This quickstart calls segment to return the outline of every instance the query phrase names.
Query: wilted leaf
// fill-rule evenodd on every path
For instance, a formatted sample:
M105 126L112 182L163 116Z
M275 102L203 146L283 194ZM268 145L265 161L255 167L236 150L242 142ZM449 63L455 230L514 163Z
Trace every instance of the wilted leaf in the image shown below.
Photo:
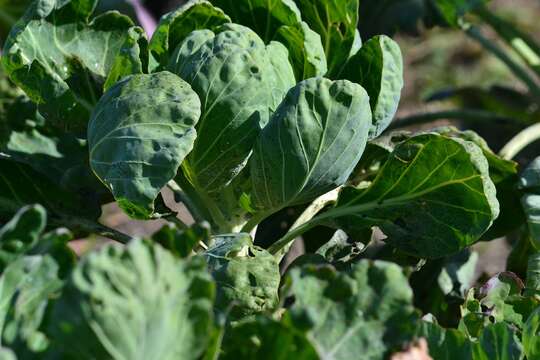
M361 86L344 80L334 81L322 78L312 78L302 82L289 91L288 95L274 114L268 125L264 128L255 146L251 164L251 173L253 185L253 201L255 206L266 211L276 211L284 207L308 202L344 183L350 175L361 156L366 144L368 130L371 123L371 113L368 102L369 98Z
M179 167L185 157L191 150L196 136L195 127L200 115L200 100L188 84L170 72L161 72L148 75L135 75L118 83L103 96L96 107L88 127L88 141L90 152L90 162L92 169L111 191L122 209L129 215L135 218L147 219L151 217L154 210L154 201L162 188L176 176Z
M124 248L110 244L96 252L92 253L80 262L68 281L60 298L53 307L49 329L60 358L73 357L79 359L161 359L165 360L180 359L198 359L205 349L212 326L212 307L214 288L201 257L188 260L177 259L159 246L142 241L134 241Z
M225 313L230 308L232 317L240 317L275 309L279 301L278 290L280 283L279 266L274 257L265 250L253 245L251 237L247 234L235 234L230 236L222 235L214 239L216 244L204 253L211 272L217 284L217 290L216 307Z

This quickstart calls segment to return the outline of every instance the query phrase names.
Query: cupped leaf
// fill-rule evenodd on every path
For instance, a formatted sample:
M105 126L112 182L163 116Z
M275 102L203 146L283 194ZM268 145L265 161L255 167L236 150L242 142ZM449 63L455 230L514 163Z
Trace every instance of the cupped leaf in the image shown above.
M5 44L3 63L11 79L26 92L33 101L39 104L40 111L46 118L63 127L84 129L89 113L105 89L126 75L143 72L146 60L139 44L146 42L142 29L135 27L131 19L116 12L105 13L88 22L97 0L82 1L68 0L37 0L32 3L23 17L12 30Z
M342 190L335 208L320 216L320 220L334 218L338 226L348 229L358 229L379 226L388 237L387 241L392 245L414 256L430 258L436 258L456 253L478 240L498 216L499 208L493 183L489 177L487 161L479 147L473 143L432 133L415 136L397 145L371 185L365 190L349 187Z
M342 72L336 76L358 83L364 87L368 93L373 114L373 124L370 130L370 138L374 138L378 136L386 129L393 119L398 107L404 82L403 77L403 62L400 48L398 44L389 37L383 35L376 36L365 42L357 53L349 59Z
M357 29L359 6L359 0L295 0L301 12L303 20L305 20L313 30L320 34L325 53L328 63L328 70L327 77L334 78L340 73L350 54L354 44Z
M41 329L45 316L49 299L57 295L63 283L58 276L58 265L50 256L27 256L19 259L9 265L2 274L0 278L0 330L2 345L11 348L18 355L19 359L25 359L40 358L42 353L48 348L49 340Z
M35 246L46 226L46 211L41 205L33 205L21 208L12 219L0 228L0 273L2 273L6 266L12 261L22 255L34 246Z
M284 207L308 202L344 183L352 172L366 145L368 131L371 124L371 115L368 96L362 87L348 81L333 81L323 78L314 78L303 81L291 89L284 100L262 132L254 148L254 153L251 159L251 171L253 187L253 202L257 208L276 211Z
M196 189L203 193L217 192L232 181L244 167L261 128L268 122L271 112L275 110L285 94L295 82L291 67L286 57L287 52L283 45L276 43L266 46L254 32L244 26L233 24L225 24L214 32L206 30L192 32L176 50L170 64L170 69L190 84L201 99L202 107L202 116L197 126L198 136L193 150L182 165L185 175Z
M166 68L170 58L177 47L192 31L207 29L213 31L222 25L230 22L230 18L220 9L213 6L209 1L203 0L192 0L177 9L162 16L149 44L149 48L151 55L156 63L154 66Z
M212 307L214 288L204 262L199 257L188 260L177 259L159 246L142 241L134 241L124 248L118 246L108 245L99 251L89 255L79 263L67 283L61 296L51 310L50 333L60 358L97 359L198 359L204 350L212 327Z
M313 344L322 359L349 359L356 358L362 353L362 359L382 359L392 351L398 349L413 337L416 316L412 304L413 293L400 267L395 264L379 261L362 260L353 266L349 272L340 273L330 266L307 266L302 269L294 268L290 272L288 295L293 296L294 303L286 314L297 328L306 329L308 338Z
M320 35L309 27L307 23L302 21L300 11L293 0L274 0L270 1L264 0L240 1L228 0L212 0L212 2L224 10L232 19L236 23L244 25L254 30L266 44L275 39L284 44L289 51L289 59L294 69L295 76L298 81L312 77L325 75L327 71L327 62Z
M265 250L254 245L249 234L237 234L229 236L221 235L215 239L215 245L204 253L210 269L217 286L216 308L225 312L230 309L232 316L237 318L275 309L279 301L278 292L280 281L279 265L274 257Z
M92 116L88 129L88 139L91 167L95 173L111 191L121 207L129 215L135 218L147 219L151 217L154 210L154 201L165 184L175 177L180 165L193 146L196 135L195 127L200 115L200 101L197 95L186 82L170 72L161 72L148 75L134 75L116 84L101 98Z
M292 358L300 360L316 360L320 359L314 347L307 339L304 333L283 321L279 322L262 316L259 316L252 319L246 319L233 325L226 331L221 354L219 359L230 360L242 359L249 360L271 360Z
M275 40L284 44L289 51L289 59L293 67L295 75L297 80L301 80L319 76L324 76L327 72L327 62L321 40L320 35L311 29L304 21L294 26L285 25L279 28L275 36Z

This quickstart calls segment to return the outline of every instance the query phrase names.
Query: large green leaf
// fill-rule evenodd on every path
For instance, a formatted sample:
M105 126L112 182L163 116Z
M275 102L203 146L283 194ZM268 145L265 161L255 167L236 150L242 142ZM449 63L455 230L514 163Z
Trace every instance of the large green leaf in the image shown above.
M274 310L279 303L278 292L280 281L279 265L274 257L265 250L254 245L249 234L235 234L230 236L222 235L215 239L215 245L204 253L208 263L210 270L217 285L216 307L223 312L230 310L233 317L241 317L261 312Z
M193 0L173 11L166 14L161 18L157 28L153 35L149 45L149 49L154 61L157 63L154 66L165 68L169 62L169 59L176 48L192 31L207 29L213 31L220 27L222 24L230 22L230 18L220 9L213 7L211 3L205 0Z
M33 101L39 104L41 114L60 125L80 129L85 128L89 113L101 95L102 91L126 75L143 72L146 61L138 42L146 42L142 29L135 27L130 19L116 12L105 13L88 22L97 0L82 1L74 0L36 0L28 9L21 21L13 28L5 45L3 63L11 79L24 90Z
M307 338L312 342L320 357L326 359L353 359L362 353L362 359L382 359L389 353L412 339L415 328L415 315L412 303L413 294L400 267L395 264L385 262L362 260L353 266L349 272L340 273L330 266L309 266L302 269L295 268L290 271L289 295L294 296L294 303L288 311L288 315L295 327L308 329Z
M108 245L99 251L89 255L81 261L69 279L59 300L55 302L50 321L50 334L60 358L93 359L164 359L198 359L205 349L212 326L212 305L214 294L214 287L203 260L199 257L188 260L177 259L159 246L137 240L124 247Z
M414 256L432 258L447 256L463 249L478 240L498 216L499 208L493 183L489 177L487 161L479 147L473 143L432 133L412 137L396 146L389 159L382 168L369 188L363 190L351 187L344 188L341 192L336 207L319 217L319 221L334 218L339 226L349 229L360 229L378 225L388 237L387 241L394 246Z
M312 344L307 340L305 334L284 321L279 322L265 317L260 316L252 319L246 319L233 325L226 331L222 349L219 359L228 360L234 360L238 359L249 360L284 360L292 358L299 360L316 360L320 359Z
M195 127L200 115L200 101L189 85L175 75L168 72L162 72L149 75L134 75L118 83L103 96L96 107L88 127L88 138L91 168L111 191L119 204L128 215L137 218L150 218L154 210L153 202L165 184L176 176L179 166L192 148L196 136Z
M540 251L530 255L527 262L526 288L526 292L530 294L540 295Z
M266 44L273 40L277 40L283 43L289 51L289 58L298 81L312 77L325 75L327 71L327 63L320 35L311 29L309 25L303 21L299 10L293 0L255 0L247 1L225 0L211 0L214 4L223 9L231 17L234 22L247 26L255 31Z
M40 328L44 319L49 299L56 295L62 286L62 282L58 277L58 265L50 256L27 256L19 259L9 265L2 274L0 278L0 332L2 345L13 349L20 359L30 359L41 358L38 354L46 350L49 342L46 335L42 333Z
M464 131L460 131L453 127L443 127L435 129L435 131L444 135L454 137L473 142L480 147L488 162L489 168L489 175L496 188L497 198L500 205L500 214L488 231L483 235L482 239L489 240L503 236L523 225L525 221L525 216L520 201L520 193L517 187L518 181L518 164L511 160L507 160L499 156L492 151L486 141L473 131L468 130Z
M336 76L361 84L366 90L370 98L370 103L373 115L373 124L370 130L370 138L378 137L388 126L392 121L397 110L401 95L401 91L404 85L403 76L403 62L401 52L399 45L390 38L383 35L374 37L365 43L357 53L349 59L342 72Z
M295 0L301 12L303 20L305 20L313 30L320 34L325 53L328 63L328 70L327 77L334 78L339 74L350 55L355 39L358 20L359 0Z
M371 113L366 92L361 86L344 80L334 81L323 78L311 78L300 83L290 91L267 125L263 130L255 146L251 164L254 205L261 209L276 211L284 207L308 202L344 183L352 172L366 145L368 131L371 124Z
M225 24L214 32L206 30L192 32L177 49L170 63L170 69L189 83L201 98L202 108L202 115L197 127L198 136L193 150L182 165L185 175L197 190L203 193L217 192L232 181L243 168L252 150L253 145L262 127L268 122L271 112L275 110L285 94L295 82L291 67L286 57L287 51L280 43L273 43L266 46L254 32L244 26L233 24Z

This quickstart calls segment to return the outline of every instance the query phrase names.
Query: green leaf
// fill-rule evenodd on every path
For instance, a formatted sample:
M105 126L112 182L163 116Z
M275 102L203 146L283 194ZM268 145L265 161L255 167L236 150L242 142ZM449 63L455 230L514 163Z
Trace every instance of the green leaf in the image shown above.
M149 44L149 49L153 59L161 69L165 69L173 52L179 44L181 44L192 31L206 29L214 31L222 25L230 22L230 18L220 9L215 7L209 2L205 0L195 0L189 2L175 10L162 16Z
M497 323L499 324L488 325L483 331L479 339L479 341L473 349L473 360L519 360L523 358L523 348L515 330L508 325L503 323Z
M540 357L540 307L530 315L525 324L522 336L523 340L523 344L524 352L528 359L534 359Z
M6 70L12 80L25 91L32 100L39 104L40 112L48 119L60 126L81 130L85 128L89 113L101 95L102 91L126 75L143 72L145 60L140 48L145 41L142 29L135 27L130 19L116 12L107 12L88 22L97 0L82 1L68 0L40 0L31 4L23 18L13 29L5 44L3 62Z
M358 20L359 0L295 0L301 12L303 18L313 30L320 34L325 53L328 63L328 70L327 77L332 78L337 77L350 55L355 39Z
M246 26L254 30L261 38L266 43L270 42L280 27L284 25L293 26L301 21L301 13L293 0L274 0L270 1L264 0L240 1L232 0L211 0L214 4L225 11L233 20L233 21Z
M43 175L35 171L27 165L15 162L9 158L4 158L0 153L0 188L7 190L0 192L0 220L6 221L10 218L22 207L30 204L34 204L38 203L43 205L56 220L64 215L77 216L93 220L98 218L100 214L100 209L93 206L89 206L88 202L78 194L66 190L51 181Z
M22 359L41 358L37 353L45 351L49 342L46 335L39 330L44 320L49 299L57 294L62 286L62 282L58 277L58 265L50 256L27 256L19 259L8 266L0 277L0 331L2 344L12 349Z
M378 137L388 126L393 119L398 107L404 82L403 77L403 62L401 52L399 45L390 38L383 35L381 36L376 36L367 41L356 54L349 59L343 70L338 76L345 79L358 83L364 87L370 97L370 103L373 114L373 124L370 130L370 138Z
M225 312L230 309L232 317L237 318L275 309L279 302L278 293L280 282L279 266L274 257L265 250L254 245L249 234L233 234L231 235L222 235L214 239L215 245L204 253L210 270L217 285L217 291L216 306L218 310Z
M434 323L425 321L421 321L418 327L417 336L425 338L428 343L429 351L430 356L434 359L441 360L470 359L472 360L472 344L463 333L455 329L445 329Z
M426 338L428 344L430 356L434 359L441 360L466 359L477 360L515 360L522 359L522 347L516 332L506 324L501 323L490 325L484 328L477 343L470 340L462 333L454 329L444 329L435 324L423 321L419 327L417 336Z
M186 258L192 255L194 249L201 243L208 243L210 238L210 231L209 227L203 224L194 224L188 228L180 229L175 225L171 223L165 225L157 232L152 235L151 240L159 244L177 256L182 258Z
M283 321L279 322L262 316L259 316L252 319L246 319L237 323L232 325L226 332L221 355L218 359L229 360L243 359L248 360L264 360L287 359L293 357L299 360L316 360L320 359L313 346L306 338L305 334Z
M327 72L327 63L320 36L308 26L305 21L293 26L281 26L275 36L275 40L279 41L285 45L289 52L289 60L293 67L295 76L297 80L301 80L319 76L324 76Z
M534 294L538 296L540 295L540 252L536 252L538 253L531 254L528 259L527 265L526 286L526 292L530 294Z
M170 64L170 69L189 83L202 100L202 115L197 127L198 136L193 150L182 165L185 176L200 193L218 192L235 178L245 165L261 128L268 122L271 112L275 110L285 94L295 82L292 70L286 58L286 50L281 44L275 43L266 46L256 34L248 28L234 24L225 24L214 32L206 30L192 32L176 50Z
M333 218L343 229L359 229L379 226L388 237L387 242L405 252L417 257L436 258L456 253L478 240L498 216L499 208L495 193L495 187L489 177L487 161L479 147L473 143L432 133L412 137L396 146L389 159L382 168L369 188L362 190L351 187L344 188L341 192L336 207L313 220L321 222Z
M302 82L290 90L257 141L251 161L251 173L253 185L253 200L255 206L266 211L276 211L285 207L308 202L344 183L350 175L361 156L366 144L371 115L367 94L361 86L344 80L334 81L322 78L312 78Z
M443 127L433 130L443 135L460 138L474 143L480 147L488 162L489 168L489 175L496 188L497 198L500 205L500 213L494 223L486 233L482 237L483 240L489 240L504 236L522 226L525 222L525 216L519 199L521 194L517 188L518 180L518 164L513 161L504 159L493 152L489 147L485 140L479 136L476 132L468 130L461 131L453 127Z
M234 0L211 0L214 4L223 9L232 19L236 23L242 24L254 30L266 44L275 39L284 44L289 51L289 58L294 70L295 76L298 81L312 77L325 75L327 71L327 63L320 35L309 27L308 23L303 22L299 9L293 0L255 0L238 2Z
M61 296L53 306L49 330L60 358L95 359L198 359L202 354L208 341L207 334L212 330L212 307L214 287L206 271L204 261L199 257L188 260L177 259L159 246L137 240L124 247L107 245L99 251L90 254L80 262L68 281Z
M527 220L528 228L530 235L531 243L536 250L540 250L540 157L534 159L522 173L519 183L519 187L524 191L524 195L522 196L521 201Z
M290 271L289 288L288 295L294 296L294 302L287 314L298 329L306 329L308 338L313 344L322 359L353 359L362 353L362 359L380 359L412 339L416 317L412 304L412 292L400 267L394 264L385 262L362 260L354 265L349 272L338 273L332 266L309 266L302 269L295 268Z
M122 209L131 217L143 219L151 218L154 209L154 201L162 188L175 177L181 163L192 148L196 136L195 127L200 115L200 100L188 84L173 74L165 72L148 75L134 75L118 83L103 96L96 107L88 127L88 139L91 167L95 173L111 191Z
M46 222L46 211L41 205L34 205L21 208L12 219L0 228L0 273L2 273L8 264L25 253L34 246L35 246L45 228Z

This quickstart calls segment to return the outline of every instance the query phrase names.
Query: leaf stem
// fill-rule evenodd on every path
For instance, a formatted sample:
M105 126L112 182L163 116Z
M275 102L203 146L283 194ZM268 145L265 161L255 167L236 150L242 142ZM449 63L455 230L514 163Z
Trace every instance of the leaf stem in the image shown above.
M51 219L51 223L57 226L64 226L72 229L97 235L105 237L123 244L125 244L132 240L132 237L128 235L111 228L99 223L76 217L68 216L63 216L60 220Z
M315 216L324 208L328 205L336 201L341 187L339 187L321 196L313 201L304 211L297 219L289 231L290 232L294 230L304 224L308 223ZM279 263L289 250L294 242L294 238L285 245L285 246L275 253L273 253Z
M540 140L540 123L528 127L520 132L509 141L500 151L499 155L505 159L509 160L512 159L520 152L525 148L534 142Z
M167 183L167 187L175 194L176 200L182 202L188 210L196 222L201 222L205 220L204 216L203 216L198 208L192 200L187 195L178 184L173 179Z
M536 98L540 98L540 87L532 78L527 69L522 66L508 55L502 48L489 39L485 37L477 27L468 24L463 26L463 29L468 36L482 45L485 49L489 51L505 64L510 69L514 75L522 81Z
M461 120L468 123L486 123L491 124L494 122L499 122L513 124L519 123L520 125L525 122L499 115L489 111L474 109L452 109L450 110L446 110L416 114L415 114L397 119L387 128L390 130L429 123L434 121L446 119Z

